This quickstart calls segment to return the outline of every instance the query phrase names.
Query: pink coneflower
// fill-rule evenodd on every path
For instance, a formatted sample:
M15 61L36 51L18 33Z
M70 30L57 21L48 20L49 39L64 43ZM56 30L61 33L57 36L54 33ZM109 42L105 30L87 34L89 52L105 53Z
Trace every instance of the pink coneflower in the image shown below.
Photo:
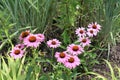
M40 42L42 42L46 39L45 38L44 34L39 34L41 33L37 34L36 35L40 38Z
M89 46L91 42L89 38L87 37L80 37L79 40L80 41L82 46L85 47L85 46Z
M21 49L22 49L26 46L23 44L18 44L14 46Z
M69 54L69 59L63 64L68 68L73 69L80 64L80 59L76 56L70 56Z
M20 34L19 39L22 40L27 37L30 33L30 32L31 31L27 30L25 31L24 31Z
M63 63L65 63L68 58L69 58L67 53L65 52L57 52L56 51L55 56L58 62Z
M40 45L38 44L41 44L40 39L37 35L31 34L25 38L23 42L27 47L32 47L36 48Z
M93 29L97 31L98 33L100 29L101 31L101 27L98 23L97 25L97 22L93 23L92 23L88 25L88 27Z
M67 52L73 55L77 55L82 53L83 52L84 52L83 48L79 45L71 44L67 47Z
M85 28L81 27L81 28L76 29L76 31L75 31L78 36L81 37L86 36L86 33Z
M52 39L52 40L47 41L47 45L52 48L56 48L60 46L61 42L60 41L56 39Z
M97 35L97 31L91 28L88 28L87 31L87 35L90 37L96 36Z
M23 56L24 52L24 51L19 48L15 47L14 47L11 52L10 55L12 57L15 59L20 58Z

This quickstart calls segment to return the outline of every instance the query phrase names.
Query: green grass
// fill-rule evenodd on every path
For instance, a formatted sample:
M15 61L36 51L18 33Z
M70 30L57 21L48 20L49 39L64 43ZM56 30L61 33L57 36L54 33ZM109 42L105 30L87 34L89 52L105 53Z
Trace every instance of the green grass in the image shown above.
M2 0L0 1L1 5L1 11L4 10L8 11L6 12L8 16L9 14L10 18L10 19L12 23L16 23L16 27L15 28L16 30L22 27L29 26L33 27L32 28L32 29L37 28L39 32L43 32L46 26L46 25L51 17L52 17L55 11L55 9L53 11L54 6L55 8L56 3L54 0L11 0L13 1L7 0Z

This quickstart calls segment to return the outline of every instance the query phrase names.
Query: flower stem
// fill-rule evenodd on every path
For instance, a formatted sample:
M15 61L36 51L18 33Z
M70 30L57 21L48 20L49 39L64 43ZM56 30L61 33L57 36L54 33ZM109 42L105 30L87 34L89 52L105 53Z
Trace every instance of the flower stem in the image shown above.
M52 48L52 61L54 61L54 48Z

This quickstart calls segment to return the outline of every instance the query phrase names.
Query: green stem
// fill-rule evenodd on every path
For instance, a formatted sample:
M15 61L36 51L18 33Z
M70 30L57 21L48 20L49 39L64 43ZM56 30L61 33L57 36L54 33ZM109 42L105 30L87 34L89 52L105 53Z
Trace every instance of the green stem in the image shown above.
M54 61L54 48L52 48L52 61Z

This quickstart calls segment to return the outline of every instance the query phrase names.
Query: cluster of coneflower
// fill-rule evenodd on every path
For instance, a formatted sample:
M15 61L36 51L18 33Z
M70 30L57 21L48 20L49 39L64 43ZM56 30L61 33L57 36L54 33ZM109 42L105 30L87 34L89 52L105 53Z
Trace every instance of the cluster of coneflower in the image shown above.
M90 46L91 41L90 39L95 36L96 36L99 31L101 30L101 26L95 22L96 23L92 23L88 25L87 29L83 28L84 27L81 27L77 29L76 29L75 33L76 33L78 37L77 42L78 40L79 44L75 44L73 43L68 45L65 51L59 52L55 52L55 58L58 60L56 61L61 63L68 68L72 69L79 65L80 64L80 60L78 56L79 55L83 53L84 51L84 47L86 46ZM45 39L45 38L44 34L38 33L40 34L33 34L29 32L31 31L25 31L21 33L19 39L20 39L22 43L15 46L11 51L10 56L14 58L14 59L21 58L23 55L24 57L24 51L25 53L24 49L23 51L24 47L32 47L37 48ZM52 40L47 41L47 46L51 48L57 48L61 46L61 42L59 40L55 39L50 39Z

